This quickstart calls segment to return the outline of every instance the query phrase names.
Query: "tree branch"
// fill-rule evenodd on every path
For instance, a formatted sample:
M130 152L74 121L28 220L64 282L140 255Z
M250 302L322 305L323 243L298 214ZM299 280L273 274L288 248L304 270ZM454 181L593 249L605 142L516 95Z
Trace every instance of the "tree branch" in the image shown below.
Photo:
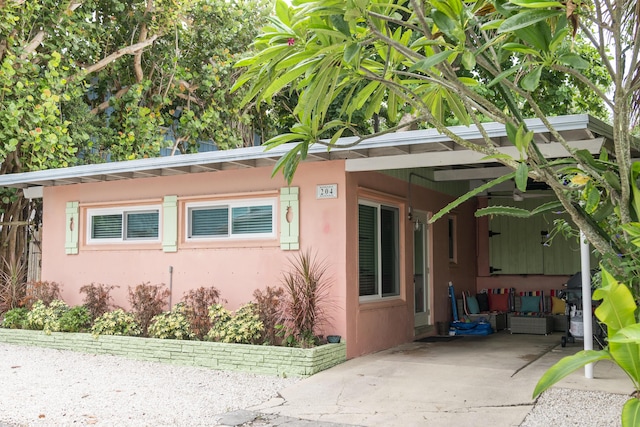
M47 34L44 30L40 30L23 49L23 52L20 57L22 60L27 59L29 55L33 53L42 42ZM62 16L58 20L58 24L62 21L64 16L72 13L76 9L82 5L82 2L78 1L72 1L61 15Z
M143 42L134 44L118 50L109 55L98 62L88 67L83 70L83 75L87 75L101 70L117 59L125 55L132 54L153 44L160 35L154 35ZM72 78L80 77L77 75Z

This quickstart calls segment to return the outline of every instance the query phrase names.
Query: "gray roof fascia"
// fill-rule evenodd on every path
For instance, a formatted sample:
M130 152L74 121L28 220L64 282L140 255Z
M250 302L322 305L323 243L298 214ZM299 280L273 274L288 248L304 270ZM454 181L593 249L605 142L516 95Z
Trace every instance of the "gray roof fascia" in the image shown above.
M57 180L78 179L85 177L105 176L147 171L248 160L279 158L288 152L294 144L284 144L267 151L261 146L207 152L166 157L149 158L107 163L94 164L5 175L0 176L0 187L27 187L31 185L50 185ZM344 151L354 151L405 145L450 142L450 138L434 129L419 130L389 133L362 141L357 146L349 148L340 148L338 146L355 142L355 137L340 138L337 143L338 147L332 148L331 152ZM598 128L599 133L612 128L608 125L585 114L553 117L547 119L557 131L587 129L590 125ZM475 125L474 126L453 126L448 129L466 140L476 140L483 137ZM507 135L503 124L492 122L482 124L489 137L502 137ZM528 128L536 133L549 132L540 119L531 119L526 121ZM315 144L308 149L310 154L327 153L327 146L322 144Z

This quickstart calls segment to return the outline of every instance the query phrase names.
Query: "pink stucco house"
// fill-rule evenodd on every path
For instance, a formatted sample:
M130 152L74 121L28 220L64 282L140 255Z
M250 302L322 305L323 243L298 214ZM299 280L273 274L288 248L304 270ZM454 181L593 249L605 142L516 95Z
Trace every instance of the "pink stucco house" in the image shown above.
M114 293L116 303L126 306L127 286L145 282L170 284L174 303L191 287L216 285L232 309L251 300L254 289L276 285L294 252L309 249L327 262L332 283L332 322L324 333L342 335L350 358L383 349L435 333L436 322L451 319L446 285L451 281L459 292L512 285L524 290L559 287L575 269L571 266L552 266L551 260L527 271L510 268L511 260L496 268L492 254L499 255L488 235L492 225L488 218L475 219L475 210L512 191L513 187L469 201L430 226L427 218L481 181L504 174L504 168L483 159L481 155L455 146L447 137L429 129L384 135L346 150L311 147L308 160L301 164L290 187L280 175L271 178L273 165L288 147L284 146L267 152L259 147L83 166L2 176L0 186L23 188L28 197L43 197L42 279L63 284L63 295L68 304L81 304L80 286L94 282L121 286ZM585 115L549 118L571 144L597 154L610 132L606 125ZM567 154L537 119L529 123L544 154L550 157L561 157ZM506 152L513 153L502 124L486 124L487 131ZM465 138L480 141L480 133L473 127L456 127L450 129ZM527 241L515 230L508 240L527 252Z

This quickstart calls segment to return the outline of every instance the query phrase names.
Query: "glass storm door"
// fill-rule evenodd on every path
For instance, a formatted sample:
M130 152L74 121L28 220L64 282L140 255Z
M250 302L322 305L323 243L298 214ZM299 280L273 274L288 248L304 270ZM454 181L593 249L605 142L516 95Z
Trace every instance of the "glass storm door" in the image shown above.
M427 223L427 213L424 212L414 211L417 223L414 223L414 317L414 327L420 327L430 324L430 308L429 275L430 275L428 249L429 229Z

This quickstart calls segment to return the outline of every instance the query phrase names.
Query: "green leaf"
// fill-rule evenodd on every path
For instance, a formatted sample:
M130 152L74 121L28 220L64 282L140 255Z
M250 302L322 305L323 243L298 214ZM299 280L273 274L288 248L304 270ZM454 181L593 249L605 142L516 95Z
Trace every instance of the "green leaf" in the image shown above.
M608 338L609 343L632 343L636 344L640 342L640 324L636 323L628 326L621 329L616 333Z
M504 71L499 74L492 80L487 84L487 88L491 88L493 86L497 84L507 77L514 74L520 70L521 66L522 65L517 65L505 71Z
M462 63L463 65L466 70L471 70L475 67L476 63L475 55L471 52L471 51L465 50L462 56Z
M507 51L519 52L520 53L532 55L537 57L541 56L539 51L522 44L518 43L506 43L500 48Z
M592 214L596 211L600 202L600 194L597 188L593 184L591 179L587 183L585 190L586 194L586 204L584 208L587 213Z
M286 134L281 134L274 137L270 139L263 144L266 150L272 149L282 144L287 143L294 141L298 141L302 139L302 135L295 133L290 133Z
M431 17L438 28L441 31L449 37L451 37L456 27L456 23L448 16L444 13L440 11L436 10L437 11L433 11Z
M551 211L556 211L560 209L565 209L560 201L551 201L553 202L548 202L541 205L537 207L531 211L531 216L532 216L546 212Z
M549 369L544 374L538 382L534 390L533 395L534 399L546 390L568 375L587 364L596 362L600 360L611 359L609 353L604 350L597 351L591 350L583 350L573 355L565 357L558 362Z
M532 10L527 10L517 14L505 20L498 30L499 35L500 34L508 32L512 32L518 29L528 27L538 22L561 15L564 12L560 10L548 10L534 9Z
M478 209L475 213L475 217L480 217L490 215L499 215L516 217L521 218L528 218L532 216L531 212L525 209L515 207L511 206L490 206L484 208Z
M533 71L529 72L521 81L521 87L525 90L531 92L537 89L539 85L542 69L542 67L536 67Z
M505 126L506 131L508 139L512 144L516 145L517 136L519 127L523 127L522 126L521 124L518 128L511 122L507 122Z
M356 67L359 62L360 44L358 43L351 43L345 48L344 55L344 61L348 64L354 65ZM353 60L356 59L356 61Z
M595 314L599 320L607 325L610 336L614 334L625 327L635 323L635 315L636 305L632 294L627 286L618 282L609 272L603 269L601 274L602 280L602 286L596 289L593 293L593 300L602 300L602 302L595 310Z
M455 52L446 50L432 55L426 58L416 62L413 66L411 66L409 71L422 70L427 70L449 58L449 56L457 54Z
M277 0L275 10L276 8L276 15L282 23L288 26L290 25L290 6L285 1L281 0Z
M342 15L331 15L330 20L334 27L344 35L348 38L351 38L351 32L349 28L349 24L344 20Z
M624 405L622 411L622 427L629 427L636 426L640 425L640 401L637 397L633 397L628 400Z
M432 223L447 214L453 209L468 200L500 183L513 179L515 173L511 172L503 176L490 181L466 193L450 203L429 219L429 223Z
M308 64L306 64L292 69L273 81L264 91L262 95L262 99L270 99L274 94L278 92L284 87L303 74L310 68Z
M554 7L561 8L565 6L561 3L556 1L532 0L510 0L510 3L527 8L550 8Z
M516 170L515 175L515 180L516 186L521 192L526 192L528 177L528 165L524 162L520 162Z
M558 57L558 61L571 67L578 70L582 70L590 68L590 63L577 54L572 53L568 53Z

